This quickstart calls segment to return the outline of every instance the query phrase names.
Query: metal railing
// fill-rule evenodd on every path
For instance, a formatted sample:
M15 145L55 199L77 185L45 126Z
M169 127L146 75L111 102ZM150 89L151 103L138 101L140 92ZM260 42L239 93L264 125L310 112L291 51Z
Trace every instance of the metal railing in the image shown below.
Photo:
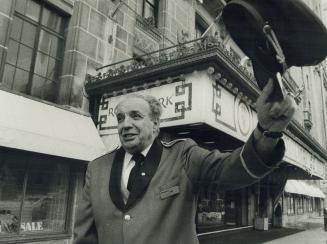
M97 68L96 71L98 72L96 76L88 76L87 81L89 84L106 79L108 79L122 75L131 72L147 68L154 66L160 65L180 59L193 55L198 55L206 51L211 50L214 52L220 51L226 59L230 60L236 67L252 81L254 81L254 77L252 71L241 65L239 61L239 58L235 56L233 52L226 49L221 40L217 37L209 35L205 37L179 43L179 44L164 48L135 57L117 62Z

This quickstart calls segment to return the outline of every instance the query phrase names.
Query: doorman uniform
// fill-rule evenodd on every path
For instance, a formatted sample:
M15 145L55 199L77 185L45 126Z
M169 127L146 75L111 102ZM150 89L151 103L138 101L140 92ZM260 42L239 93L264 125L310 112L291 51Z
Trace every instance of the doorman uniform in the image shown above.
M223 190L243 187L257 181L272 171L282 159L285 149L284 142L280 140L273 153L270 162L262 162L253 145L253 137L252 135L244 146L230 153L222 153L217 150L210 151L199 147L192 139L179 140L168 143L163 143L156 139L152 145L145 159L144 167L136 188L131 191L126 205L123 200L120 186L121 186L122 165L125 151L122 147L95 160L89 164L86 175L86 180L82 196L79 202L74 233L74 244L90 243L109 244L199 244L196 234L195 218L197 206L197 189L202 185L210 184L210 188Z

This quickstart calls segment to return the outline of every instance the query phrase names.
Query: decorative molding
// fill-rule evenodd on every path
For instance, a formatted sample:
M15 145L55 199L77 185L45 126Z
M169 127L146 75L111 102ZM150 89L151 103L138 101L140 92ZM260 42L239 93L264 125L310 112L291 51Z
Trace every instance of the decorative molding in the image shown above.
M135 31L134 38L134 43L133 41L134 47L135 47L141 50L145 53L152 52L156 50L157 49L155 45L152 43L146 40L146 38L140 34L136 32Z
M140 16L137 16L136 19L136 27L137 27L150 35L157 41L159 41L162 39L162 35L163 35L159 29L157 29L153 23L154 23L152 20L144 18Z
M312 137L298 121L294 120L292 120L290 124L286 133L292 138L309 151L316 156L326 163L327 161L327 150L322 147L316 139Z
M219 72L215 73L215 71L214 67L210 66L207 70L207 72L212 78L212 79L216 81L216 84L220 84L221 85L249 106L251 106L254 110L254 100L250 98L246 95L243 93L246 92L243 88L238 87L239 84L235 82L231 82L229 81L220 73Z
M216 84L214 85L213 86L213 91L212 110L213 114L214 113L216 122L221 124L226 127L235 132L237 132L236 125L236 120L234 117L233 121L234 123L232 124L226 123L220 119L221 115L221 109L222 107L220 102L221 100L221 88Z
M185 81L185 76L182 74L177 76L171 77L168 76L167 78L155 80L154 82L147 82L142 84L130 86L119 90L115 90L111 92L104 93L101 95L103 99L104 98L108 98L117 96L130 93L132 92L136 92L142 90L151 89L149 88L157 87L162 85L169 84L180 81ZM105 103L104 106L106 106ZM103 108L106 109L108 108Z
M311 112L312 111L306 110L303 111L304 115L304 125L307 130L310 131L313 125L312 121L312 117Z
M143 59L141 62L134 59L129 59L123 62L110 65L103 67L107 69L105 72L99 72L96 77L88 76L88 81L86 85L86 89L91 94L101 87L107 86L117 83L119 79L121 82L127 78L131 78L136 75L143 74L149 74L148 78L154 73L160 71L164 73L170 72L166 68L173 69L177 69L180 71L182 67L178 67L179 65L190 66L194 69L197 69L208 65L211 61L215 67L219 69L219 66L223 66L220 69L226 70L233 83L236 82L243 84L239 90L243 90L250 87L251 91L251 97L253 101L258 94L258 89L253 76L244 66L240 65L234 57L232 52L228 51L218 39L209 35L208 37L187 42L144 55L139 57ZM233 87L233 84L228 84L228 87ZM244 86L244 82L248 84Z

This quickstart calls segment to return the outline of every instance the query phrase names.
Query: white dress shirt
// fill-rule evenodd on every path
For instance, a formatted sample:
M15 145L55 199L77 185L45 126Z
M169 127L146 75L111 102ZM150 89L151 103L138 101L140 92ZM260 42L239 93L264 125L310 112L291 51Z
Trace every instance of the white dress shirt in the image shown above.
M127 188L129 176L132 169L135 165L135 161L131 159L133 155L127 152L125 152L125 156L124 158L122 171L121 184L121 189L123 197L124 202L126 203L129 196L129 192ZM145 158L152 145L151 143L147 148L144 149L141 153Z

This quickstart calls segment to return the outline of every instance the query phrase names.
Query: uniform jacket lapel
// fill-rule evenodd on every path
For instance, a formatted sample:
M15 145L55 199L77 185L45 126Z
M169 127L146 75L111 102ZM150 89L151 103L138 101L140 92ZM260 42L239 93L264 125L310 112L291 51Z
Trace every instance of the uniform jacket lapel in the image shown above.
M110 175L109 187L109 191L112 202L114 203L116 207L122 211L124 211L125 207L125 206L122 195L121 188L121 183L120 185L122 174L122 169L125 152L123 148L122 147L117 150L117 151L114 157L114 158Z
M126 210L130 209L143 195L145 192L149 184L157 169L161 159L162 149L162 145L158 139L156 139L152 145L145 159L144 166L142 167L141 174L136 177L135 187L133 189L130 193L129 197L126 204L125 209Z

